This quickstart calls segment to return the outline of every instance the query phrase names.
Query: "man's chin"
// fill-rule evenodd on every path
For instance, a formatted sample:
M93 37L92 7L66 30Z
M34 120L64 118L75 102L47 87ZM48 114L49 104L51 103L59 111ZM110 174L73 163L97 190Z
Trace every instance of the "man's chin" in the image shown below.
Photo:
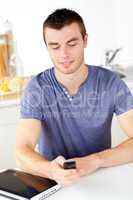
M77 69L73 69L68 67L69 68L58 68L57 70L64 74L73 74L76 70Z

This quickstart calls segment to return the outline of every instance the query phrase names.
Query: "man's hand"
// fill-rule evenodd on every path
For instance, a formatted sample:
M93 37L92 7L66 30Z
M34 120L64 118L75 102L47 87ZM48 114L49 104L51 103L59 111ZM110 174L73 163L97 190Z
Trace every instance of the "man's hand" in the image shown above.
M80 177L80 175L78 171L76 170L78 169L63 169L63 163L66 161L63 156L58 156L57 158L50 162L49 167L49 178L53 179L54 180L64 186L70 185L78 181Z
M76 161L76 167L80 177L81 176L87 175L94 172L99 168L100 168L100 162L101 164L99 156L96 154L91 154L93 155L85 156L86 157L73 158L74 161Z

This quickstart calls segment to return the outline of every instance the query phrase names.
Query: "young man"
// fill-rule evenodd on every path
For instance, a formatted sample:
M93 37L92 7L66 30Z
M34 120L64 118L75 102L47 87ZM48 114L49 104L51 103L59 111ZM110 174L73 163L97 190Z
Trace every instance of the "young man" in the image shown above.
M133 161L133 98L129 90L122 80L114 73L101 67L89 66L84 62L84 49L87 45L87 33L81 16L74 11L67 9L59 9L50 14L44 23L43 30L44 40L50 56L53 62L54 67L44 71L33 78L28 85L24 93L21 103L21 119L17 130L16 151L16 159L19 167L30 173L39 175L43 177L47 177L55 180L63 185L67 185L76 182L81 176L89 174L102 167L108 167L127 163ZM111 148L111 124L114 112L117 116L118 120L129 139L114 148ZM77 168L67 170L63 169L63 162L70 159L75 160ZM35 151L36 144L38 144L39 152Z

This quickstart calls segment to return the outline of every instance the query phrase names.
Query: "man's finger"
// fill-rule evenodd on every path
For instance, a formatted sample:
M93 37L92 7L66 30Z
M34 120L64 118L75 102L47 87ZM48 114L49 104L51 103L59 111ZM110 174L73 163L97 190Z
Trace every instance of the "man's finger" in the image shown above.
M57 163L63 167L63 165L66 160L63 156L58 156L55 160Z

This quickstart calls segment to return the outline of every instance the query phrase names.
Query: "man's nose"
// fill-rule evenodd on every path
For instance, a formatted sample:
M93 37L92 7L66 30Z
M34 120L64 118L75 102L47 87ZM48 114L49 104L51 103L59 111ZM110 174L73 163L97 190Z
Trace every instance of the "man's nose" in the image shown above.
M60 50L60 56L63 58L68 58L69 57L69 53L67 47L62 47Z

